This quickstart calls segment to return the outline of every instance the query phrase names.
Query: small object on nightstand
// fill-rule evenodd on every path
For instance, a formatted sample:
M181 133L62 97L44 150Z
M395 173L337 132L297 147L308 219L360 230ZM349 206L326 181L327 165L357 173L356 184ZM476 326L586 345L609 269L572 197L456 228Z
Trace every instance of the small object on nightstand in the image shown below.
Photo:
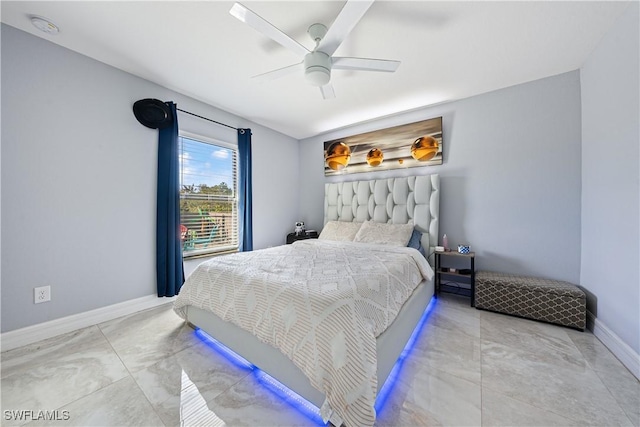
M442 240L443 246L445 251L447 251L449 250L448 239L446 234L444 234Z
M458 253L463 254L469 254L470 252L470 246L468 245L458 245Z
M446 249L442 246L436 246L435 249L436 252L444 252L445 250Z

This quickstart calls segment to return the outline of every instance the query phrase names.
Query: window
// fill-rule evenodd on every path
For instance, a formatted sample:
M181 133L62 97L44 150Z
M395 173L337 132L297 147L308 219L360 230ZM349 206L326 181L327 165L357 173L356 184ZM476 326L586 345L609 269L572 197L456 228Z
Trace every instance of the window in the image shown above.
M183 256L187 257L225 251L236 250L238 246L237 154L237 146L181 132L179 138L180 188L180 204L181 226L180 234L183 247Z

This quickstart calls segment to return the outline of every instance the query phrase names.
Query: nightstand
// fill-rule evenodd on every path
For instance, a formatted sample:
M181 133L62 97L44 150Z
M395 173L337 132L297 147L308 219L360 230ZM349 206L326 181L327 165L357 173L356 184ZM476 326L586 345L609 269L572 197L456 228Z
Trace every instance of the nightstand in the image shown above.
M435 291L437 296L441 291L446 292L451 289L463 290L467 292L454 292L460 294L470 296L472 308L475 304L475 253L471 252L464 254L452 251L435 251ZM442 257L461 258L468 260L470 264L470 268L468 274L459 272L462 270L450 271L450 268L442 266ZM448 285L442 281L452 283L450 282L469 284L470 286L469 291L464 288Z
M297 240L316 239L318 238L318 234L316 231L308 230L310 231L306 231L299 235L294 234L296 233L291 233L287 234L286 239L286 244L291 244Z

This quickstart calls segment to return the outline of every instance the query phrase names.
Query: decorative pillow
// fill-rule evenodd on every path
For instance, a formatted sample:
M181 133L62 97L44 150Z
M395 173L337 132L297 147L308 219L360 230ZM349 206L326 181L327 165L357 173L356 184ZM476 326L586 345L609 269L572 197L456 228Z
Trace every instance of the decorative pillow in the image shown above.
M361 222L333 221L329 221L322 230L318 238L320 240L345 241L353 241L363 223Z
M362 224L360 229L357 233L354 240L356 242L382 244L386 245L406 247L411 237L414 227L413 223L405 224L397 224L379 223L371 221L367 221Z
M414 228L411 237L407 245L407 247L411 247L418 250L426 259L426 253L421 243L422 233Z

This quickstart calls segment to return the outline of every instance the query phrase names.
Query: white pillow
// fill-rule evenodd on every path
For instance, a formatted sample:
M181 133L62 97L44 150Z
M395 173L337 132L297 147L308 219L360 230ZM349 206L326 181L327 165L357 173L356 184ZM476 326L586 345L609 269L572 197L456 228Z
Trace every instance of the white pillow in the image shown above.
M333 221L332 221L328 221L322 230L318 238L320 240L345 241L352 242L362 225L362 222Z
M410 239L414 229L413 223L403 224L397 224L379 223L372 221L365 221L355 236L354 242L381 244L395 246L406 247Z

